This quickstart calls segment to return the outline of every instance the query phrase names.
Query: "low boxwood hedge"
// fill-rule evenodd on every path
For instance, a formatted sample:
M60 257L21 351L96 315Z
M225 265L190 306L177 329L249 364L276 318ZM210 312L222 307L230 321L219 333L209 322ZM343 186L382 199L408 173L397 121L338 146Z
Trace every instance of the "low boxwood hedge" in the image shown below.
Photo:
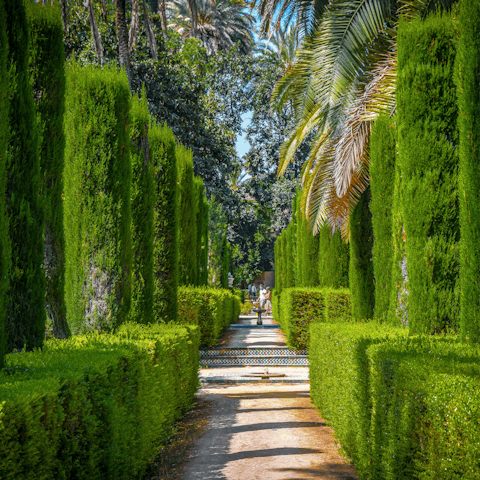
M116 334L92 334L64 340L49 340L42 351L16 353L6 356L6 368L0 375L0 452L0 479L54 478L59 479L131 479L142 478L148 465L158 451L158 445L170 435L172 423L191 406L198 383L198 360L199 328L194 326L156 325L148 327L136 324L127 324Z
M308 348L310 336L309 329L311 323L322 322L327 323L350 322L352 317L349 289L309 288L288 288L282 290L281 295L273 294L272 299L273 316L280 324L281 328L286 335L288 344L292 347L299 349Z
M316 324L311 327L310 370L311 398L333 429L344 451L354 462L361 477L375 480L415 478L469 479L480 478L480 430L478 426L480 418L480 350L458 343L456 337L434 336L407 337L407 329L368 324Z
M239 297L227 289L185 286L186 287L179 287L178 296L179 307L178 308L178 319L179 323L198 325L200 329L200 344L203 346L214 346L217 342L220 335L229 324L236 321L240 315L241 305Z

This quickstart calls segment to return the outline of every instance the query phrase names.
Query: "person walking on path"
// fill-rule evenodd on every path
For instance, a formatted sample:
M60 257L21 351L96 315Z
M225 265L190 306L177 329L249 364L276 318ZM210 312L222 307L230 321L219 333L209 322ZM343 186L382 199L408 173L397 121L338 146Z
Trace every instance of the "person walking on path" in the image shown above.
M265 300L265 306L267 316L272 314L272 306L271 301L272 293L269 287L266 287Z
M257 296L257 290L255 285L253 283L252 288L252 297L254 300Z
M263 284L260 285L259 296L260 308L264 309L265 300L265 296L266 292L263 286Z
M252 298L252 286L250 283L248 286L248 292L249 300L253 299Z

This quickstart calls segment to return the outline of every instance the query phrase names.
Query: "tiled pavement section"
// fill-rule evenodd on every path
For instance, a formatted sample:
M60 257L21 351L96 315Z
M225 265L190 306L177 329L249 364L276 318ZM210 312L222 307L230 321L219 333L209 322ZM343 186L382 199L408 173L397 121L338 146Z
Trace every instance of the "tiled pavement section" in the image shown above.
M243 316L237 323L247 328L235 329L227 347L208 349L202 350L200 364L200 380L202 384L260 383L264 382L275 383L308 383L308 357L305 351L297 351L287 348L283 333L278 328L256 328L256 316ZM266 317L263 322L267 326L277 325L271 317Z

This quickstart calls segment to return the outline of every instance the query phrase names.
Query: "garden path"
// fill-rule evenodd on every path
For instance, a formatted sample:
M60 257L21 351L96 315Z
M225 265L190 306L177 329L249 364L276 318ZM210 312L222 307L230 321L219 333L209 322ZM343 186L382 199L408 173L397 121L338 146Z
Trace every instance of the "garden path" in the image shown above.
M294 480L298 479L353 480L358 478L353 467L342 459L334 442L332 430L326 425L310 402L308 383L252 383L237 384L204 384L198 394L201 399L211 404L209 421L204 433L194 444L182 475L185 480L206 480L215 479L238 480ZM229 340L229 347L285 346L285 339L280 331L275 329L239 329L233 330ZM259 367L230 367L239 371L259 370ZM309 368L305 367L274 367L282 371ZM253 319L243 318L242 323L250 323Z

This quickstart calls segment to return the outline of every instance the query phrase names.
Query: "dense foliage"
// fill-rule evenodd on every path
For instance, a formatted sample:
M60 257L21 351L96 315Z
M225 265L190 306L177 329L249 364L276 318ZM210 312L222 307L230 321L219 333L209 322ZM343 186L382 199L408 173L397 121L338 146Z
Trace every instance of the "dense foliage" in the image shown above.
M320 230L318 237L319 246L318 247L318 267L319 287L342 288L347 288L349 285L349 245L342 239L341 234L338 230L332 235L331 229L328 225L324 225Z
M455 76L456 74L459 116L459 192L461 240L460 255L460 282L461 286L460 307L460 330L463 339L478 343L480 339L480 181L480 163L479 159L480 147L480 117L476 106L480 101L480 66L479 62L480 48L479 40L480 2L476 0L459 2L457 22L459 33Z
M373 319L375 303L375 288L372 256L373 242L372 217L369 206L370 202L370 189L367 189L362 195L361 199L355 207L350 217L350 253L349 284L351 289L353 314L356 319Z
M392 260L394 256L392 229L392 216L395 168L396 146L396 127L393 121L386 115L382 115L375 121L370 140L370 176L371 198L370 209L372 213L372 224L374 241L373 246L373 263L375 283L375 319L379 321L385 321L389 313L390 298L392 294Z
M33 92L29 72L30 36L24 0L12 0L5 3L8 44L7 69L15 74L8 119L10 126L10 139L8 149L6 171L6 209L10 242L11 265L9 279L9 288L6 299L6 321L8 350L41 347L44 341L46 317L45 310L45 277L43 269L44 247L43 235L44 227L44 216L41 198L41 176L38 143L39 138Z
M65 86L63 30L59 6L46 6L36 3L26 2L28 20L31 38L29 66L37 114L39 118L41 189L45 218L44 243L44 263L46 283L46 301L47 320L50 333L57 337L66 337L68 330L66 323L66 310L64 298L65 264L63 221L63 177L65 141L63 129Z
M42 351L38 350L30 354L20 353L7 356L7 368L0 376L2 427L0 446L5 453L0 460L0 478L29 478L36 477L62 479L142 479L147 467L157 453L159 442L168 438L173 424L192 404L198 384L198 356L199 332L197 327L153 325L146 327L136 324L127 324L115 335L97 335L77 336L67 340L49 340Z
M132 173L131 198L132 223L131 228L132 242L132 293L129 317L132 322L148 324L154 322L154 310L153 306L154 294L154 218L155 196L154 172L148 134L150 123L150 117L145 95L141 99L135 96L132 98L130 132L132 150L131 155Z
M411 333L433 333L449 327L459 327L459 249L460 233L458 191L458 159L457 102L453 74L456 46L454 22L450 14L433 14L424 21L416 19L409 22L401 21L398 35L398 79L397 92L398 114L398 161L401 165L407 265L409 282L409 325Z
M6 24L6 14L4 6L4 0L0 0L0 109L3 113L0 117L0 368L3 368L4 357L6 346L5 317L6 313L5 296L8 285L8 272L10 260L9 252L8 229L5 208L6 166L6 157L8 145L9 133L9 93L11 86L11 80L7 66L8 52L8 48Z
M131 295L131 200L130 196L131 172L129 127L130 117L130 92L126 75L114 68L82 67L72 63L67 70L67 84L65 130L66 139L64 220L66 253L66 284L65 293L68 326L73 334L89 331L113 330L125 321L129 312Z

